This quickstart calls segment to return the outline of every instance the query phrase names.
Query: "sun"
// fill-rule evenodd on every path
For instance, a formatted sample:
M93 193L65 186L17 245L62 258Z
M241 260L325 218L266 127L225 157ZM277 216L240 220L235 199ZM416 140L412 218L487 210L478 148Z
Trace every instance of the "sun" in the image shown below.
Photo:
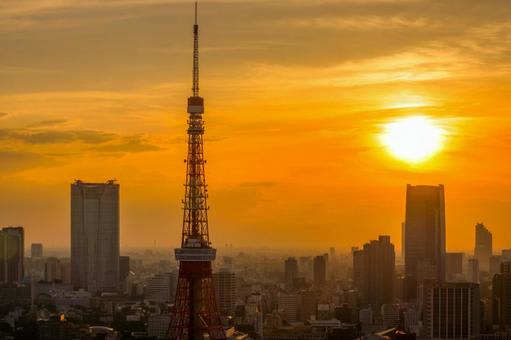
M408 116L388 123L383 126L383 131L380 137L381 142L387 149L392 156L406 162L413 163L419 163L427 160L437 153L442 149L445 138L445 130L438 126L437 122L431 118L424 116Z

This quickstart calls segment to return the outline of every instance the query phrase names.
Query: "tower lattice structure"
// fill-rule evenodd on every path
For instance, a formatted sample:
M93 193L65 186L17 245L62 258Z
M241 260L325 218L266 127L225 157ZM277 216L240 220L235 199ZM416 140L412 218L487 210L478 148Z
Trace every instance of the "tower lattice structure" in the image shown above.
M199 95L199 59L198 38L199 28L197 22L197 3L195 3L195 23L193 27L194 37L193 64L193 79L192 96L188 98L188 152L186 161L187 167L185 189L185 196L183 202L183 221L181 243L181 247L175 250L175 255L180 264L174 309L169 326L167 339L178 340L193 340L206 339L217 340L226 338L217 308L212 276L212 262L216 256L216 249L212 248L209 237L208 222L207 187L205 178L203 142L204 128L202 117L204 110L204 100Z

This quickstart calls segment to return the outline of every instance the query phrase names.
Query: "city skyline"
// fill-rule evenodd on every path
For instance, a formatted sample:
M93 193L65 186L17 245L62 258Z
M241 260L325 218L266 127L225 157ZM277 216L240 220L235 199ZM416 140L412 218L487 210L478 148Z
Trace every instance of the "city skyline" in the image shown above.
M205 1L201 6L203 14L204 95L209 98L206 122L208 167L213 242L219 246L227 244L291 248L349 248L381 235L389 235L399 250L401 224L404 220L406 185L445 185L446 234L447 250L474 250L473 225L482 221L494 235L494 249L509 248L511 217L506 213L511 189L504 164L509 161L508 119L503 104L509 94L507 59L498 42L505 43L509 5L498 3L481 8L452 2L423 12L424 2L364 1L364 6L348 1L313 6L302 1L279 3ZM182 101L189 91L189 3L177 1L121 1L102 9L97 1L81 1L65 6L56 1L18 3L6 2L10 10L1 13L0 40L6 48L0 59L5 82L0 83L0 161L0 213L3 225L24 225L26 244L41 242L46 248L70 244L70 205L68 188L75 178L97 183L116 177L121 185L121 246L152 246L156 239L160 247L175 247L181 226L180 201L182 197L185 119ZM394 159L377 140L383 125L400 117L423 115L436 121L447 134L442 150L424 163L412 164ZM371 46L377 36L372 30L381 30L381 43ZM283 15L290 27L286 29L279 20ZM354 37L365 38L360 47ZM364 18L367 28L356 22ZM283 34L274 36L275 27Z

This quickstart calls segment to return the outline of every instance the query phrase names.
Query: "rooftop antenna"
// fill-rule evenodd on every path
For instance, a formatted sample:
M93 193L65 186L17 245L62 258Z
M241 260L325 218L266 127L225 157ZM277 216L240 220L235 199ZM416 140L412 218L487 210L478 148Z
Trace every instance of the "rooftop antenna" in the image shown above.
M193 30L194 32L194 40L193 63L193 88L192 86L193 96L195 97L199 96L199 54L198 37L199 29L197 15L197 2L195 2L195 22Z

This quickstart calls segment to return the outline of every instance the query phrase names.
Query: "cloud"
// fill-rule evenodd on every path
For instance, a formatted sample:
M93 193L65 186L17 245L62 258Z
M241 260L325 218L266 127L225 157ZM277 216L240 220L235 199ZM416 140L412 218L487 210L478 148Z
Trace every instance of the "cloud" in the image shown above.
M38 167L46 167L58 165L58 162L54 159L45 155L32 152L20 151L12 151L0 150L0 173L11 173Z
M68 122L68 120L62 119L55 119L51 120L44 120L32 123L27 125L26 127L29 128L36 128L49 127L53 127L64 124L64 123Z
M0 129L0 140L5 140L38 145L41 144L57 144L77 142L82 142L88 144L99 144L113 140L117 137L115 134L101 131L89 130L47 130L35 129L37 130L23 129Z
M4 112L0 112L0 119L1 119L7 116L8 114Z
M135 153L153 151L158 151L163 149L159 147L150 144L146 141L140 136L131 136L122 138L120 141L114 143L100 146L93 148L93 150L101 152L112 153Z

